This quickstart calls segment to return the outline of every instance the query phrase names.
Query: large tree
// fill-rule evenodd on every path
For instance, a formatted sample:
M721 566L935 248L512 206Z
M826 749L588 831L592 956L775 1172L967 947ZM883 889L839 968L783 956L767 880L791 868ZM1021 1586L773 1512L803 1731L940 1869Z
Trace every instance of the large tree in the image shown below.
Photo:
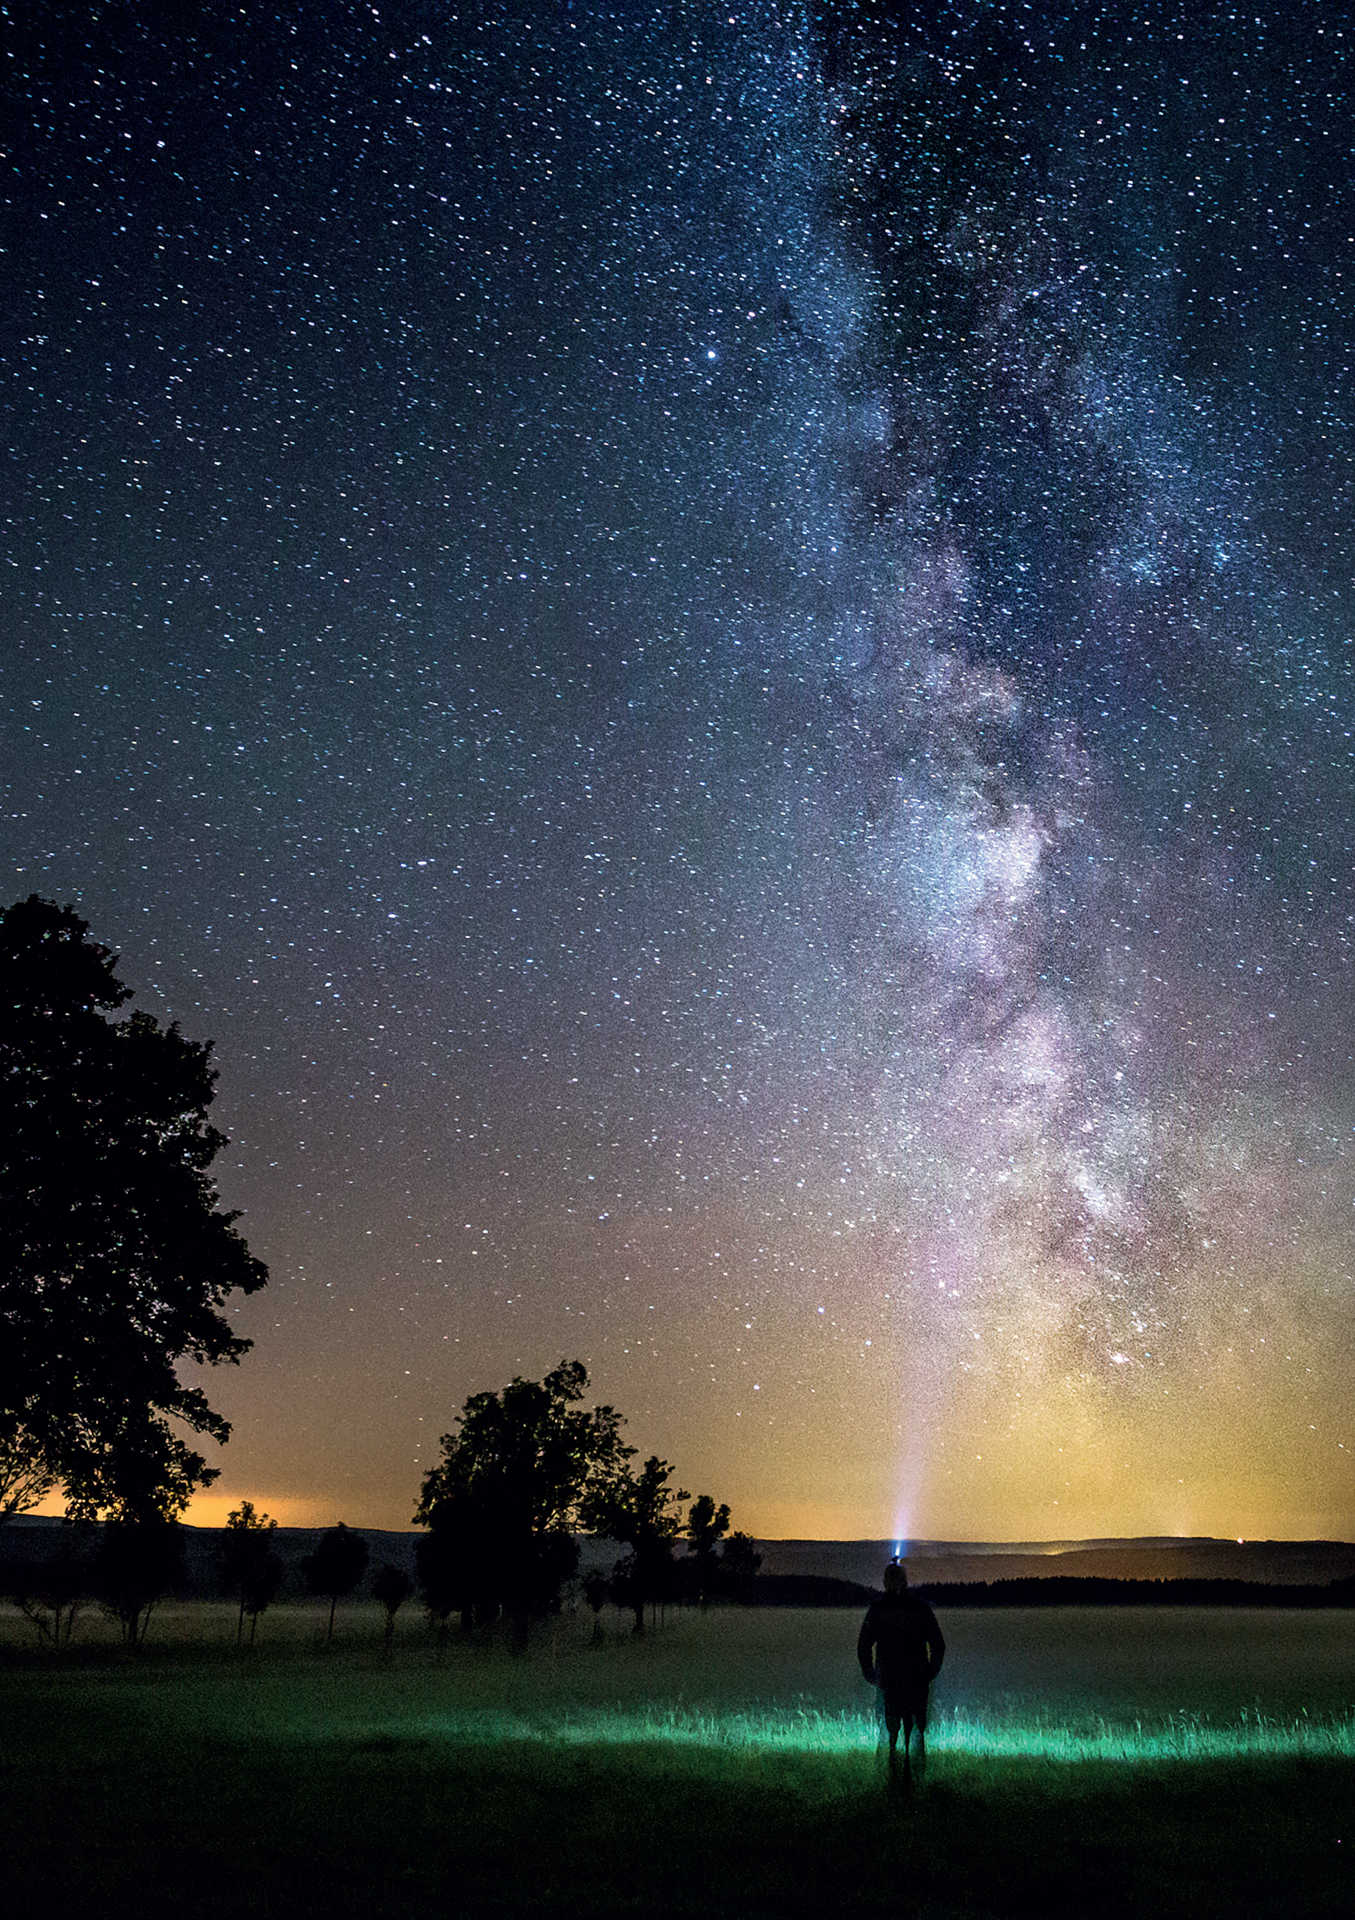
M581 1361L564 1361L540 1382L516 1378L499 1392L481 1392L465 1401L458 1430L441 1437L442 1461L425 1475L414 1521L430 1529L420 1563L426 1592L436 1588L445 1611L458 1606L466 1617L506 1611L523 1634L528 1618L550 1611L578 1560L576 1534L591 1506L621 1474L632 1450L620 1440L620 1417L610 1406L580 1407L589 1379Z
M182 1362L235 1362L251 1344L233 1332L220 1309L231 1292L253 1293L268 1277L219 1203L209 1169L225 1138L206 1121L215 1083L210 1043L195 1043L141 1011L114 1019L131 994L115 975L116 955L88 938L88 925L71 910L33 896L0 911L0 1493L0 1517L59 1485L72 1513L139 1519L181 1512L194 1491L217 1476L182 1433L225 1441L230 1426L179 1373Z

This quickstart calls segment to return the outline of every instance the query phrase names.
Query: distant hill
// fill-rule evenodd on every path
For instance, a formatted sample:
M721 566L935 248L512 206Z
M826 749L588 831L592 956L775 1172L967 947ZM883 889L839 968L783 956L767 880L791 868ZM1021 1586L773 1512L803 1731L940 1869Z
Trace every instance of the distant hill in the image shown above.
M1238 1580L1270 1585L1318 1585L1355 1575L1355 1543L1327 1541L1234 1541L1205 1538L1158 1537L1093 1541L994 1543L923 1541L906 1543L904 1555L912 1583L951 1583L1078 1578L1136 1580ZM879 1587L882 1570L895 1551L890 1541L837 1542L784 1540L758 1542L766 1574L815 1574Z

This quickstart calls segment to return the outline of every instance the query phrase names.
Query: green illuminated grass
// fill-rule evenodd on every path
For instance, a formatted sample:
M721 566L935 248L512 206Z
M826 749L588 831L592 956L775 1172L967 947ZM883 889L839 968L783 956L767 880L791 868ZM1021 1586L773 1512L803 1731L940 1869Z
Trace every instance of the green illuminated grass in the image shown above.
M1039 1721L995 1720L949 1712L933 1719L927 1738L929 1754L1059 1762L1172 1763L1296 1759L1348 1760L1355 1757L1355 1713L1333 1721L1302 1718L1285 1722L1255 1716L1231 1725L1211 1723L1192 1716L1174 1716L1159 1724L1101 1722L1085 1728ZM875 1752L881 1743L880 1727L873 1716L800 1709L779 1712L714 1714L673 1710L644 1713L605 1711L554 1720L488 1712L403 1723L406 1737L495 1745L508 1742L609 1747L638 1745L708 1749L712 1752L765 1752L826 1755ZM390 1730L373 1727L371 1738Z
M70 1920L347 1920L615 1920L945 1916L1190 1916L1190 1920L1344 1920L1355 1825L1355 1666L1348 1617L1223 1614L947 1614L951 1653L935 1698L926 1788L910 1797L890 1788L870 1693L854 1668L855 1616L833 1613L688 1613L639 1643L617 1631L595 1648L589 1619L560 1621L521 1659L497 1645L435 1644L412 1615L387 1657L374 1611L353 1610L332 1650L320 1650L315 1609L279 1609L253 1655L236 1652L229 1609L168 1609L144 1658L93 1641L53 1660L9 1628L0 1633L0 1845L7 1911Z

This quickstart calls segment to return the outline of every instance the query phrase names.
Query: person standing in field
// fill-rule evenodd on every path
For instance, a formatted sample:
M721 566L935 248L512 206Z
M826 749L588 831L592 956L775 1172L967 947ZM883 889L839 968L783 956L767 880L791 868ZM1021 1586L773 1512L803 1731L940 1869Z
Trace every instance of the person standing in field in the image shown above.
M891 1774L896 1767L899 1732L904 1729L904 1777L911 1780L911 1737L917 1727L919 1771L925 1766L925 1740L929 1687L942 1666L945 1642L930 1604L908 1590L906 1568L895 1559L884 1570L884 1595L870 1605L858 1636L857 1653L864 1677L879 1689L888 1736Z

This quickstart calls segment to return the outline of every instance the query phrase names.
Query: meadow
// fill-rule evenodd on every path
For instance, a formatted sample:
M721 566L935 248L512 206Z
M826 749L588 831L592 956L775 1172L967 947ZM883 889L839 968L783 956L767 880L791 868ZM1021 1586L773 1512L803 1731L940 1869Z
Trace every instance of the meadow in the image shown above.
M1355 1639L1350 1613L1184 1609L945 1610L948 1662L936 1689L926 1784L909 1796L889 1787L868 1690L854 1668L855 1612L730 1609L673 1614L658 1631L633 1641L609 1613L600 1647L586 1613L544 1627L529 1651L433 1640L411 1605L387 1653L376 1608L342 1609L335 1644L324 1648L317 1608L281 1605L265 1615L255 1649L236 1650L232 1610L202 1603L164 1608L141 1655L126 1656L95 1614L61 1657L38 1653L17 1614L0 1628L0 1838L9 1911L22 1915L403 1915L876 1914L932 1916L1031 1914L1333 1915L1350 1912L1355 1821Z

